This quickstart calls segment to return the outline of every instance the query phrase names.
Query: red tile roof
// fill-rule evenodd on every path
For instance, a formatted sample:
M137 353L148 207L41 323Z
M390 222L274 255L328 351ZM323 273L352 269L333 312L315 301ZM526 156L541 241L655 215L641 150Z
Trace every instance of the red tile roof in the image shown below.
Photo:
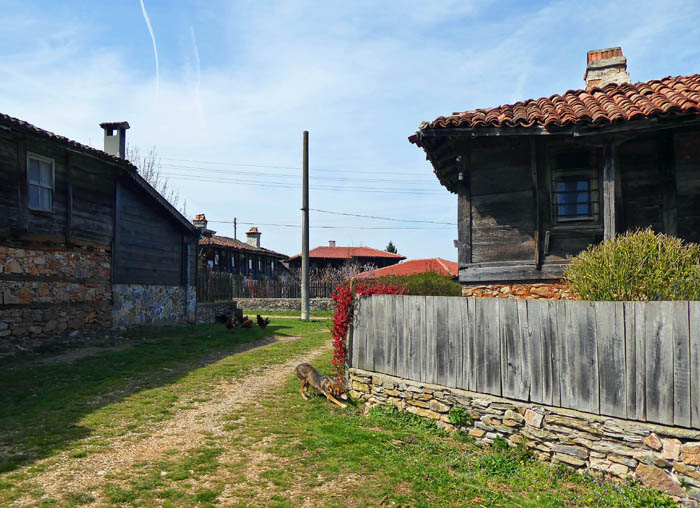
M427 273L431 272L448 277L455 278L458 276L458 267L457 263L445 260L441 258L430 258L428 259L410 260L386 267L358 274L355 278L362 279L369 279L389 276L410 275L420 273Z
M199 240L199 245L209 245L246 251L269 255L281 258L287 259L289 256L264 248L254 246L233 238L212 235L211 237L204 237Z
M686 76L672 77L636 83L611 84L590 90L571 90L561 95L555 94L548 98L530 99L523 102L491 108L454 113L450 116L438 118L431 122L421 124L420 130L456 127L469 128L489 127L493 128L530 127L605 126L617 122L668 116L700 115L700 74ZM419 142L418 136L414 135L408 138L413 143Z
M349 260L353 258L389 258L401 260L406 258L398 254L395 254L384 251L366 247L338 247L322 246L310 250L309 255L310 258L341 259L345 259ZM301 257L301 253L290 258L292 260Z

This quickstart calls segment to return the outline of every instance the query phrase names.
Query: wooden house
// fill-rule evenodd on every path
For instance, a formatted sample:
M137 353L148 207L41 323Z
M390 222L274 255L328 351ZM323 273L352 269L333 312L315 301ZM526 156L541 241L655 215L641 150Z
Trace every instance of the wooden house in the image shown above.
M338 268L346 264L369 265L379 268L395 264L407 258L401 255L366 247L348 247L336 246L334 241L329 241L329 245L317 247L309 251L309 265L311 269ZM289 262L291 271L299 271L301 268L301 253L290 258Z
M425 123L408 140L424 150L440 182L458 197L458 250L459 280L466 286L555 281L563 275L568 258L589 246L622 232L650 226L657 231L675 235L689 241L700 242L700 75L672 77L631 84L626 69L626 61L620 48L589 51L585 89L493 108L466 111Z
M194 318L197 230L137 173L136 167L124 159L126 122L100 124L104 130L105 150L94 149L9 116L0 114L0 348L34 347L55 338L80 335L139 324L184 322Z
M278 280L286 277L288 271L282 263L288 260L288 256L260 246L261 233L257 227L252 227L246 234L248 241L244 242L233 238L215 235L212 231L207 230L207 221L204 214L199 214L192 223L198 227L209 232L200 239L199 250L200 266L211 271L230 273L258 281L265 279Z

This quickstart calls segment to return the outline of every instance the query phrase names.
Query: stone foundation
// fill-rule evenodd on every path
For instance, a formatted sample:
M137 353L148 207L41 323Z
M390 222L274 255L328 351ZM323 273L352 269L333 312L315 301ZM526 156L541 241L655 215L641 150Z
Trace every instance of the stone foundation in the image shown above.
M196 308L196 324L205 324L214 323L216 316L224 315L229 316L238 316L238 318L242 320L242 312L237 307L235 301L231 301L227 302L197 303Z
M511 446L523 445L530 449L539 460L598 472L620 479L635 477L648 486L664 491L675 498L696 506L700 500L700 431L624 420L559 408L537 405L441 386L415 382L391 376L351 368L348 372L350 395L371 404L390 403L402 410L435 420L439 426L451 431L462 430L482 442L491 443L497 436L506 439ZM466 408L473 421L468 427L458 429L449 422L449 411L457 405Z
M109 253L103 249L71 247L57 245L43 249L28 249L0 246L0 354L10 354L17 351L39 349L62 343L73 343L75 339L88 333L99 334L111 328L111 262Z
M293 298L240 298L234 300L238 308L247 309L269 311L301 311L301 299ZM313 311L334 311L334 304L331 298L310 298L310 309Z
M524 299L576 300L571 291L570 285L556 282L552 283L513 283L463 286L462 291L462 296L467 297L488 297L501 298Z
M113 302L112 321L112 326L117 329L139 325L178 325L194 322L196 307L196 288L192 286L188 291L182 286L143 285L137 284L113 284L112 289Z

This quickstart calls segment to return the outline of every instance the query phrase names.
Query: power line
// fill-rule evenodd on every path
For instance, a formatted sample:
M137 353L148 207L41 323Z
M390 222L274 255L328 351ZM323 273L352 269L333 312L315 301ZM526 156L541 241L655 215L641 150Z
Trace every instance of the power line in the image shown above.
M384 220L391 221L420 223L437 224L457 226L457 223L434 221L419 220L407 219L400 219L369 215L348 213L340 212L336 212L318 209L309 209L316 212L338 215L347 216L368 218Z
M362 226L339 226L323 225L317 226L311 225L312 228L324 229L365 230L450 230L454 228L422 227L414 226L402 227L384 227ZM283 227L300 228L302 225L294 224L262 223L256 222L247 222L237 221L237 224L273 227ZM209 220L207 221L211 223L233 224L233 221Z

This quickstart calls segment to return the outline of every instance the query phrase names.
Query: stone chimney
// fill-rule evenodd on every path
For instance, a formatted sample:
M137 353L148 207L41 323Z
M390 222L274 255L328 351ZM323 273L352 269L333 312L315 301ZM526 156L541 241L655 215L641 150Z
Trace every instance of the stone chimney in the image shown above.
M193 221L192 220L194 226L198 228L205 229L207 229L208 222L205 216L205 214L199 214L197 215L196 215Z
M329 240L328 242L328 246L331 247L336 247L336 241L332 240Z
M586 91L596 87L604 87L605 85L613 83L618 84L630 82L630 78L627 72L627 61L622 52L621 47L610 48L588 51L587 56L587 66L584 78L586 85Z
M125 122L109 122L101 123L100 126L104 131L104 150L107 154L121 158L126 160L126 130L130 128L129 122L123 121Z
M256 227L252 227L246 234L247 240L247 244L252 245L250 246L260 247L260 239L261 233Z

